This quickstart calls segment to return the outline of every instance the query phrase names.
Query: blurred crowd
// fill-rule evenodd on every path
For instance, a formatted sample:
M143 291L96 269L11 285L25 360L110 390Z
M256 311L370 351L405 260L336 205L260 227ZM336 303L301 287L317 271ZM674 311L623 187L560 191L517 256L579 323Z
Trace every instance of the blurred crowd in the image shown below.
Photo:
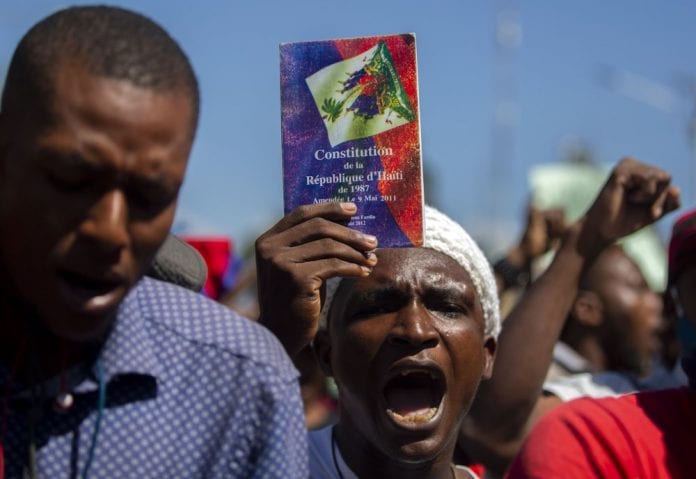
M314 204L294 209L259 236L248 258L230 237L172 237L170 229L198 119L198 86L194 71L180 46L154 21L129 10L102 6L65 8L36 23L17 46L3 90L0 117L0 304L0 478L74 477L193 478L309 477L318 478L570 478L644 478L691 477L696 469L696 328L696 208L681 205L679 181L658 166L628 157L618 161L581 206L551 201L527 204L520 237L500 257L487 257L463 225L426 204L423 247L379 248L379 239L345 226L358 209L351 203ZM654 280L655 250L635 238L678 209L668 244L657 262L666 273L664 284Z

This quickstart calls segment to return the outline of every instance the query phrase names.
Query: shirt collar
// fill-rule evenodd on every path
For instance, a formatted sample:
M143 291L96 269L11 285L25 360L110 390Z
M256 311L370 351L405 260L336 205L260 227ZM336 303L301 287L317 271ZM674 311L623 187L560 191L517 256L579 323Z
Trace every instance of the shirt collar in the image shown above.
M590 363L585 358L579 354L571 347L562 341L558 341L554 346L553 355L553 360L555 361L571 373L577 373L588 372L592 370Z
M107 382L115 376L127 374L152 376L156 378L162 374L162 367L157 358L154 345L146 327L146 322L139 303L142 299L141 293L145 286L147 279L143 279L132 289L120 306L116 321L110 334L100 353L99 357Z
M142 377L156 381L162 373L162 367L156 357L154 344L151 339L146 328L146 322L139 303L143 298L139 297L144 287L145 278L135 285L119 307L116 320L110 333L99 353L99 357L104 375L104 379L107 383L112 379L119 376ZM80 366L73 368L76 378L73 390L78 393L83 393L95 390L98 386L97 375L94 364L88 367ZM10 373L6 366L0 363L0 385L4 391L10 377ZM46 384L51 390L57 389L60 378L55 377L47 380ZM24 393L16 383L13 388L14 395Z

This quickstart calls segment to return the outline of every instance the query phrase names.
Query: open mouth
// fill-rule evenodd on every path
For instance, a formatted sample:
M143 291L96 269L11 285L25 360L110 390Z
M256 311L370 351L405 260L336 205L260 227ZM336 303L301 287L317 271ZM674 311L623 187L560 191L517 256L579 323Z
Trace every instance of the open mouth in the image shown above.
M62 272L63 278L74 288L83 291L86 295L97 296L105 294L118 287L120 284L119 280L111 279L91 278L70 272Z
M419 425L428 423L436 417L443 399L445 391L445 383L441 371L425 369L402 369L394 374L387 382L383 390L383 394L386 402L388 416L399 425Z
M63 291L69 301L83 308L99 310L110 307L124 283L120 279L111 277L103 278L89 277L71 272L63 271L60 273L63 283Z

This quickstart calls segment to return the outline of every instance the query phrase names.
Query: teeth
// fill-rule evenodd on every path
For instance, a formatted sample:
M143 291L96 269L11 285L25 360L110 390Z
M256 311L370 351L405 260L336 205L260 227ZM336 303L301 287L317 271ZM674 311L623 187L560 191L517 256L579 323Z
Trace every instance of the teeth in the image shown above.
M415 424L420 424L425 423L429 421L436 415L438 408L432 407L431 408L425 409L415 412L410 413L406 415L402 415L390 409L387 409L387 412L391 417L400 422Z
M403 370L399 372L399 376L403 377L413 373L417 373L420 372L424 373L428 375L430 379L436 380L438 378L437 377L434 373L430 371L412 370Z

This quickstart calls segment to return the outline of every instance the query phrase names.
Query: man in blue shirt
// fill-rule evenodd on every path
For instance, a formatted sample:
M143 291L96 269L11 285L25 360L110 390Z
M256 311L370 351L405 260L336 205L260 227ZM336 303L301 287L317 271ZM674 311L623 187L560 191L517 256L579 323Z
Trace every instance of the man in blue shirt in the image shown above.
M80 7L59 11L35 25L20 42L14 54L5 83L0 114L0 302L0 477L162 478L167 477L303 477L307 474L305 433L296 372L277 340L268 331L189 291L142 276L170 229L198 119L198 86L190 64L178 45L162 28L143 16L114 7Z

